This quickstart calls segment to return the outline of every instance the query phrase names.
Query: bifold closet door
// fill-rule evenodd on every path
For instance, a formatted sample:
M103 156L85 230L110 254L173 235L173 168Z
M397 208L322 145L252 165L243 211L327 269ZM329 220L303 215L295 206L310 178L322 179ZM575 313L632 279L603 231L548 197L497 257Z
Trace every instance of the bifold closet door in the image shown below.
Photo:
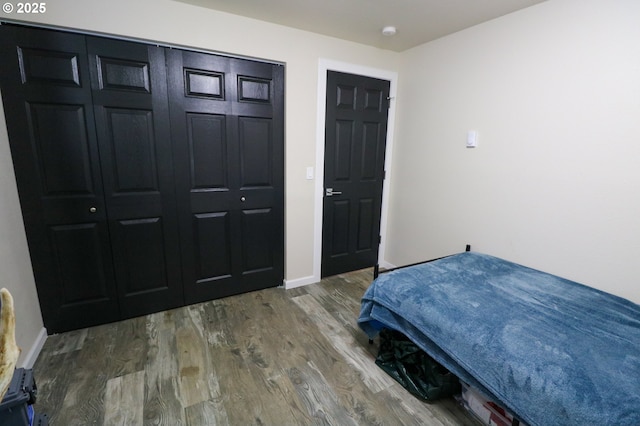
M181 267L172 157L166 79L165 49L156 46L87 36L87 42L96 129L102 167L102 177L121 314L122 319L184 305L181 277Z
M0 29L2 36L2 91L14 165L35 278L46 329L52 333L104 323L184 305L169 122L164 49L153 46L60 32L3 25Z
M100 324L239 293L280 285L284 276L284 75L283 66L105 38L3 24L0 28L1 58L0 80L15 171L34 273L45 325L50 334Z
M171 121L179 212L185 298L188 304L282 284L284 273L284 204L283 199L284 175L284 95L282 66L195 52L172 50L167 52L168 62Z
M3 101L15 171L32 264L45 326L52 333L118 320L120 316L111 247L102 182L102 172L94 122L91 88L84 36L72 34L2 25L0 29L1 49L1 78Z

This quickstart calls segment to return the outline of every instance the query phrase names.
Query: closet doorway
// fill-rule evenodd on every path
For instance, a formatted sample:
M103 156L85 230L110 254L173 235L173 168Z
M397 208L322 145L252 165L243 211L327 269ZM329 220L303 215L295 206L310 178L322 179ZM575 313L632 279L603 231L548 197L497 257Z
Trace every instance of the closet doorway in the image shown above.
M13 161L34 274L45 326L50 334L119 320L188 304L283 284L284 266L284 71L282 65L94 36L4 24L0 28L1 87Z

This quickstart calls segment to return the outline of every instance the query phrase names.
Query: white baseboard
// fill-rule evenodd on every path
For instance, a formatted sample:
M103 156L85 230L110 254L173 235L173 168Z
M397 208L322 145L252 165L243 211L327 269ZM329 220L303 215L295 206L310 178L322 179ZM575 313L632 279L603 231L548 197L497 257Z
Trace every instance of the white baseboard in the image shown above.
M284 286L286 290L292 289L294 288L303 286L316 283L320 281L321 280L317 277L313 276L307 276L309 277L305 277L291 280L285 280L285 284Z
M397 267L397 266L385 261L380 261L379 266L381 268L388 269L392 269Z
M21 367L27 369L32 369L46 341L47 337L47 333L46 328L43 327L36 338L36 339L22 361Z
M299 287L316 283L320 282L320 277L312 276L305 277L291 280L284 280L284 288L287 290ZM388 262L381 260L379 264L380 268L389 269L395 268L396 266Z

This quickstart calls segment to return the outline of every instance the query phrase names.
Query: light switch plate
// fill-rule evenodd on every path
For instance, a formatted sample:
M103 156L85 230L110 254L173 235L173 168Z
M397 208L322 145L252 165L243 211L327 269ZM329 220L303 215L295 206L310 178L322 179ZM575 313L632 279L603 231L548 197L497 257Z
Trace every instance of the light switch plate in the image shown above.
M466 148L473 148L477 147L478 139L477 131L469 130L467 136Z

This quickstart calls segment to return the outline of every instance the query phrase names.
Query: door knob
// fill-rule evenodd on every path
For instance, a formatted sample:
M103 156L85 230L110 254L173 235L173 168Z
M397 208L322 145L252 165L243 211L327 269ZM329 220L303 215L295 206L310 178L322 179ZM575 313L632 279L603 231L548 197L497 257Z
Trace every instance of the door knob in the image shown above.
M341 192L332 190L334 189L332 188L326 188L325 192L325 196L329 197L335 195L339 195L343 193Z
M247 199L243 196L241 196L240 200L241 202L245 202L246 200Z
M90 213L95 213L97 211L96 207L90 207L89 209Z

